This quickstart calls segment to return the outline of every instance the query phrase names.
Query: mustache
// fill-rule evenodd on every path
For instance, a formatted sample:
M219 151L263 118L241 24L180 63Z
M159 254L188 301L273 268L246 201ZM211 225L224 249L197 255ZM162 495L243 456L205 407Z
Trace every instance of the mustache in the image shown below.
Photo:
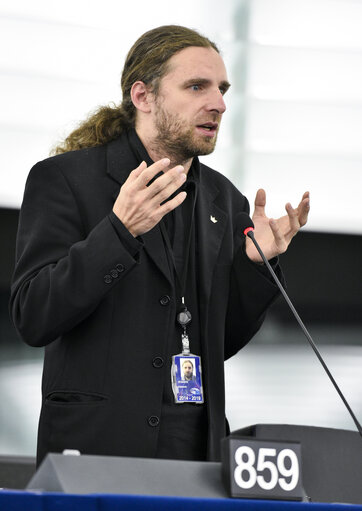
M199 125L209 123L216 123L219 125L221 121L221 115L219 114L214 114L207 117L205 116L206 117L197 118L196 121L197 125Z

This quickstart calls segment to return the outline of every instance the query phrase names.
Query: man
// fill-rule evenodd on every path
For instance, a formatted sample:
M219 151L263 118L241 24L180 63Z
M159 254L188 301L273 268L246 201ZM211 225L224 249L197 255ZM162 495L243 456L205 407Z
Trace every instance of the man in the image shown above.
M182 367L184 375L184 380L191 381L194 379L196 380L196 379L193 375L193 365L191 361L190 360L186 360L182 363Z
M220 459L220 440L226 433L223 362L244 346L261 326L266 310L278 293L253 246L243 239L240 229L240 213L249 211L248 201L223 175L199 163L197 156L212 153L225 106L224 96L229 86L225 66L214 43L194 31L178 26L165 26L147 32L132 47L126 59L122 77L122 105L101 108L68 137L56 152L63 153L36 164L28 178L20 217L16 266L12 288L11 307L13 320L24 341L33 346L46 346L42 390L43 398L38 437L38 463L47 453L72 448L90 454L209 460ZM277 255L285 251L292 237L307 220L310 199L307 192L296 210L288 203L286 216L272 221L265 216L265 192L258 190L253 217L256 238L278 272ZM175 358L189 354L198 361L204 394L198 403L176 403L171 381Z

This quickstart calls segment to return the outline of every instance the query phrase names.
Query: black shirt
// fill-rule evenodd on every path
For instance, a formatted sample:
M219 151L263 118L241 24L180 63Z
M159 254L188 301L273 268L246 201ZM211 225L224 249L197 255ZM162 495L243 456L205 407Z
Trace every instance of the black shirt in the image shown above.
M160 224L164 239L165 249L168 255L170 273L173 277L173 297L177 304L176 313L181 309L181 290L177 283L174 265L179 276L182 276L186 259L188 260L184 294L186 306L192 315L192 321L187 327L187 331L190 341L190 349L192 354L201 356L201 366L203 361L199 330L199 317L198 288L197 226L192 217L192 213L197 194L199 179L199 164L198 159L194 158L185 183L174 195L183 189L187 191L187 197L183 203L164 217ZM165 373L159 436L156 457L163 458L195 460L206 460L207 440L207 419L206 404L185 403L175 404L171 383L171 366L172 356L182 353L181 335L184 329L177 323L176 314L174 320L169 327L167 351L165 355ZM131 148L140 162L144 160L148 166L153 163L139 138L134 130L129 130L128 135ZM203 388L205 397L205 379L203 379ZM191 247L187 255L188 244ZM170 253L170 248L173 253L173 259ZM167 235L169 242L165 239Z

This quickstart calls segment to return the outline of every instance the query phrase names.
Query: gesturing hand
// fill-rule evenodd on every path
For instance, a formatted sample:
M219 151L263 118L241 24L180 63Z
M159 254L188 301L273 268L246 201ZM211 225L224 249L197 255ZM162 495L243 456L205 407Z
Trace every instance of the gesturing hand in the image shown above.
M162 204L168 198L183 184L186 179L184 168L180 165L172 168L153 181L151 185L147 185L160 171L164 171L170 165L170 160L166 158L156 162L148 167L144 161L134 170L129 175L122 187L113 207L113 211L129 231L135 237L144 234L153 228L162 218L166 214L174 209L182 203L186 197L186 192L181 192L172 199Z
M264 189L259 189L256 195L254 212L252 218L255 229L254 233L256 239L268 260L286 251L292 239L302 226L306 224L310 207L309 191L304 193L301 201L295 210L289 202L285 207L287 214L277 219L270 219L265 215L266 195ZM258 262L262 260L253 243L249 238L246 238L246 253L251 260Z

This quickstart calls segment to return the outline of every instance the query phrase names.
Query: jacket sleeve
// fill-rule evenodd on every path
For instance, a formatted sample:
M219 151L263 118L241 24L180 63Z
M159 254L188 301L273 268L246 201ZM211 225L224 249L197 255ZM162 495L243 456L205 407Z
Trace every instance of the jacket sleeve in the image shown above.
M248 258L245 249L245 238L242 234L239 217L240 213L251 214L248 200L243 195L241 203L238 195L238 200L236 208L237 213L234 222L234 256L230 274L230 281L229 296L226 319L224 356L226 360L232 356L245 346L261 327L268 309L280 294L279 288L275 283L266 266L255 263ZM270 262L277 276L284 286L284 278L279 263L279 258L276 257Z
M257 264L251 261L247 256L243 246L235 256L231 272L229 300L226 321L226 333L225 360L229 358L246 345L260 328L265 318L268 309L280 293L279 289L270 275L266 267ZM284 279L276 257L271 263L276 274L284 286Z
M23 204L21 210L18 231L15 269L11 291L10 312L16 329L25 342L33 346L44 346L71 329L92 313L107 292L128 274L137 262L142 243L134 239L112 212L107 215L89 232L85 228L80 209L74 193L62 172L57 165L46 160L35 165L29 175L25 189Z

